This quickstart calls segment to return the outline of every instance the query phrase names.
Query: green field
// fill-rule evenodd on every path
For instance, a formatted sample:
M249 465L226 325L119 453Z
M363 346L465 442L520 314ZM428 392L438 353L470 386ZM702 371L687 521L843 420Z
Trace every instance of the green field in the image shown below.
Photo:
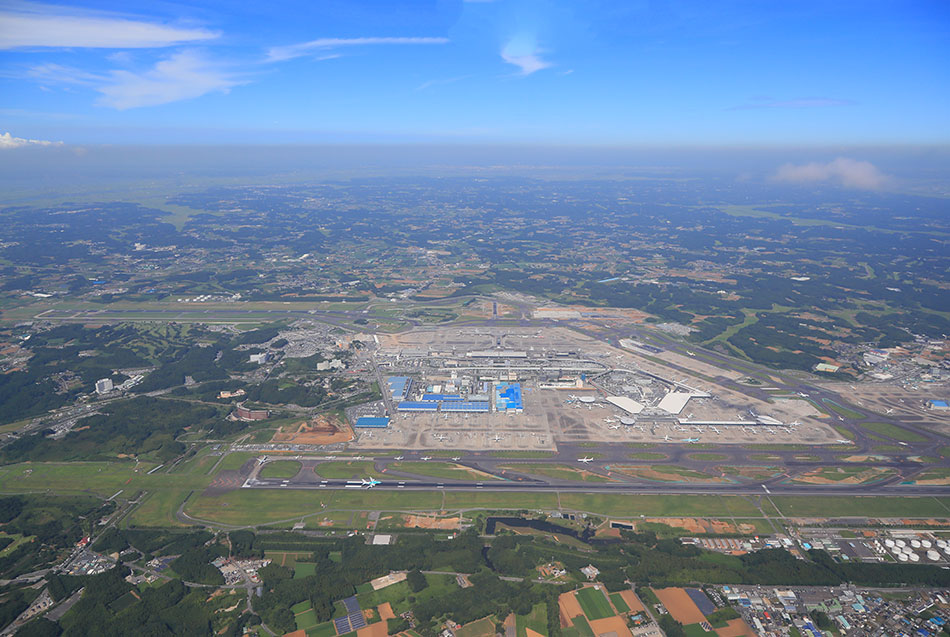
M315 574L316 570L316 564L311 562L295 562L293 567L294 571L293 579L301 579Z
M538 475L552 478L560 480L585 482L608 482L610 478L566 465L556 464L534 464L524 463L522 464L510 464L498 468L508 471L513 471L518 473Z
M526 459L537 459L550 458L556 456L555 452L536 450L512 450L508 451L493 451L489 453L490 456L498 458L510 458L517 459L521 458Z
M545 603L539 603L534 606L528 615L516 615L516 629L517 637L527 637L526 629L528 628L542 635L547 635L547 616Z
M704 453L696 453L688 454L688 457L693 460L702 461L721 461L726 460L730 457L725 454L708 452Z
M853 466L843 467L831 466L829 467L820 467L791 478L789 482L802 483L809 483L809 478L815 478L832 482L841 482L847 480L854 484L864 484L885 479L894 475L894 470L889 470L861 475L870 470L864 466Z
M293 460L276 460L267 463L259 470L258 477L263 478L288 479L294 477L301 469L303 463Z
M395 462L388 465L389 470L424 476L452 480L481 482L499 479L498 478L458 464L441 462Z
M446 510L478 509L554 509L558 508L558 498L556 493L513 493L482 491L471 492L449 491L444 494Z
M332 621L329 621L319 624L307 630L306 633L308 637L332 637L336 635L336 631L334 623Z
M590 620L595 620L602 619L613 616L614 612L611 608L608 600L603 591L593 587L586 587L576 592L575 596L586 616Z
M681 517L696 516L721 517L726 510L731 511L732 515L750 517L761 517L761 513L751 502L739 496L658 495L628 495L595 493L585 494L571 493L560 495L561 506L565 509L622 517L631 517L640 515Z
M573 618L572 620L574 624L573 628L563 629L562 634L563 632L564 637L594 637L594 633L589 624L582 614Z
M881 422L871 422L867 423L861 423L861 427L872 432L877 433L898 441L907 442L922 442L927 439L915 433L897 426Z
M157 490L147 494L143 502L137 506L130 517L125 520L126 525L132 527L179 527L187 525L178 520L176 514L179 507L190 492L183 490Z
M687 637L703 637L709 635L718 635L714 632L709 632L704 629L701 625L697 623L684 626L683 628Z
M469 623L463 626L455 632L456 637L495 637L495 623L489 616Z
M637 452L628 454L628 458L636 460L654 461L667 459L669 456L666 454L658 452L645 452Z
M306 604L308 608L303 612L299 614L295 614L295 621L298 630L306 630L314 628L318 623L315 611L310 607L310 601L300 603L302 604Z
M615 593L609 594L609 598L618 612L622 613L626 613L630 611L630 608L623 598L619 592Z
M357 479L367 477L379 479L392 477L376 470L374 462L370 461L329 461L327 462L322 462L314 468L315 473L323 478L334 479Z
M237 470L241 468L245 462L261 455L253 452L233 452L224 457L218 466L218 471L225 470Z
M772 496L771 499L785 516L794 517L838 517L842 516L865 517L869 516L880 517L947 517L950 511L937 497L894 497L860 496L851 497L837 496L812 497L804 496Z

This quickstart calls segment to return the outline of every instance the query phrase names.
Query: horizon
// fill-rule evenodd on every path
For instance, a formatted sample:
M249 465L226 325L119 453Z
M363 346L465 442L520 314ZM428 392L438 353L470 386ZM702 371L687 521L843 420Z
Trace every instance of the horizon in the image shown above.
M61 4L16 1L0 9L0 87L7 99L0 109L0 132L31 146L49 142L69 144L411 143L726 146L948 144L950 137L945 115L950 109L948 6L940 2L802 3L790 8L740 1L712 7L696 2L628 3L604 2L582 7L558 0L323 3L319 6L293 2L262 8L219 4L134 6L105 1L86 0Z

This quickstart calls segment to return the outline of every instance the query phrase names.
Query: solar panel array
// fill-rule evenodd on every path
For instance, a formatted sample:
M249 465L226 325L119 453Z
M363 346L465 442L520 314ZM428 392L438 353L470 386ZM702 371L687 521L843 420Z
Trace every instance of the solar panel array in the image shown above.
M337 618L333 620L338 634L343 634L357 630L366 626L366 621L356 597L354 596L341 600L348 614L346 616Z

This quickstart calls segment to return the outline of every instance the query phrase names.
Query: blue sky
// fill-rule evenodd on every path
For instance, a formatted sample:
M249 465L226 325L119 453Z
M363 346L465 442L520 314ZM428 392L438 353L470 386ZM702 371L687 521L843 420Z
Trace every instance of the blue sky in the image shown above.
M633 145L946 144L950 139L950 4L944 0L887 2L647 1L596 2L545 0L374 2L339 0L276 2L211 0L207 2L88 2L78 3L0 2L0 128L8 146L28 140L74 143L239 143L402 142L590 144Z

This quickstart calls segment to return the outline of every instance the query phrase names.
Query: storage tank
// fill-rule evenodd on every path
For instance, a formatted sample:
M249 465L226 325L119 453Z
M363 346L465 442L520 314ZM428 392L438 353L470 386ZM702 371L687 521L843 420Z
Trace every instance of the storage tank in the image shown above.
M922 539L921 542L921 546L926 549L930 549L933 545L930 540Z
M911 562L917 562L920 560L920 556L916 553L912 553L908 556Z
M936 546L941 549L945 549L948 545L946 541L941 539L937 539L939 540L936 540Z
M907 562L909 558L906 554L902 553L901 553L897 556L900 562Z
M884 543L886 547L891 548L895 547L895 543L894 540L890 539L886 539L885 538Z
M898 539L896 540L895 541L895 545L899 547L904 547L906 546L906 542L904 540Z
M940 554L938 551L931 549L927 551L927 558L932 561L938 561L941 559Z
M919 540L911 540L910 544L912 548L917 549L921 548L921 544Z

